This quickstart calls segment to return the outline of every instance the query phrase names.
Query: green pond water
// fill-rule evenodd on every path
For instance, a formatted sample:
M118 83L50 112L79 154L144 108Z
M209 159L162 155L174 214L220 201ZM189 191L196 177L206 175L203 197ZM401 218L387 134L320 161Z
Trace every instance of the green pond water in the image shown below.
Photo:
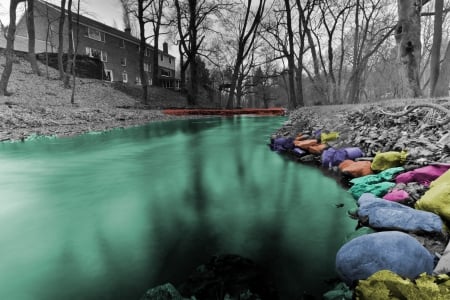
M180 283L199 265L208 261L211 255L225 253L239 254L267 267L283 299L294 299L303 293L320 294L330 287L323 281L334 277L334 259L347 234L354 230L355 222L346 216L346 210L354 206L353 198L332 179L325 176L317 169L291 162L267 148L270 134L286 120L281 117L235 117L153 123L147 126L60 139L40 139L19 143L0 143L0 299L24 300L81 299L139 299L148 288L167 282ZM344 203L343 209L335 206Z

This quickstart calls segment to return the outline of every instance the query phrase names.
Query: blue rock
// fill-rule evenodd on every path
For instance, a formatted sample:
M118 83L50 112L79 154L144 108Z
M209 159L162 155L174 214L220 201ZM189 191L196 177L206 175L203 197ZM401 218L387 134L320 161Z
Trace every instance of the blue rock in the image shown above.
M338 252L336 256L336 270L340 277L346 284L350 285L356 280L366 279L373 274L381 270L389 270L396 273L401 276L413 279L424 272L431 274L434 266L434 258L417 240L405 233L394 231L388 231L369 234L358 237L343 245Z
M442 233L443 229L443 223L440 217L433 213L414 209L402 204L375 197L375 196L369 193L365 193L359 198L358 203L359 206L358 213L359 218L368 218L369 226L376 229L393 230L397 230L407 232L419 232L421 231L429 233Z

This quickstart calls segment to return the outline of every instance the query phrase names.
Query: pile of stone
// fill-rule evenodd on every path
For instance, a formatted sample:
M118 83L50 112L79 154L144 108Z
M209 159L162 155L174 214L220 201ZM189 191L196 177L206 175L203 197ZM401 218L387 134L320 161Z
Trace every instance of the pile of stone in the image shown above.
M313 133L319 130L327 130L339 132L340 136L338 140L328 145L337 148L352 146L361 148L367 156L373 157L376 152L397 151L408 149L408 156L410 161L417 160L422 164L430 161L441 162L450 162L450 110L450 100L436 106L443 110L437 110L433 107L419 107L405 115L397 106L387 106L381 107L380 105L362 106L356 109L350 107L330 106L319 108L307 108L297 110L291 113L287 122L273 134L273 137L295 137L300 133ZM447 120L446 124L438 125L440 119L442 124Z
M437 103L414 103L402 110L398 107L367 106L354 109L333 107L326 109L307 108L292 112L289 120L271 138L271 149L301 162L314 162L334 173L348 178L349 191L358 203L358 208L348 214L359 220L359 227L365 228L338 251L336 258L336 269L343 282L356 291L359 299L366 299L362 295L372 293L363 287L371 285L363 281L374 275L377 284L387 279L384 292L389 293L389 289L399 290L398 284L388 280L395 278L409 278L409 292L415 289L423 295L429 293L415 286L414 279L423 273L429 274L422 279L432 286L434 295L450 297L450 289L437 288L437 282L450 282L450 278L436 280L431 274L444 274L450 266L450 257L443 253L450 252L450 246L444 251L448 241L448 231L446 225L450 224L450 173L450 103L444 100ZM341 299L347 299L349 294L348 288L328 294ZM392 273L376 273L387 270ZM398 283L405 285L406 281Z

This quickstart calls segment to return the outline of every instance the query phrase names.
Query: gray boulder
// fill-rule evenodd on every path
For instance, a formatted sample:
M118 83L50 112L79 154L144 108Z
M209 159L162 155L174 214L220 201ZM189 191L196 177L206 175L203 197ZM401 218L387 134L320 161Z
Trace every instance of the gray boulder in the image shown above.
M388 231L369 234L358 237L343 245L338 252L336 256L336 270L340 277L346 284L351 285L355 281L367 278L376 272L382 270L389 270L405 277L413 279L424 272L431 274L434 266L434 258L417 240L405 233L394 231Z
M414 209L405 205L399 203L388 201L384 199L378 198L369 193L365 193L359 198L358 203L359 207L358 212L358 217L364 222L374 229L397 230L407 232L420 232L435 233L439 234L443 233L443 223L440 217L433 213Z

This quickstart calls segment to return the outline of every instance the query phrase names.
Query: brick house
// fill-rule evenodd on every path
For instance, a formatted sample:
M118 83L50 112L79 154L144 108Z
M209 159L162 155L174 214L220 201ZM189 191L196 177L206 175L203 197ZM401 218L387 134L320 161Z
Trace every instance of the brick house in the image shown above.
M131 35L130 30L121 31L79 14L79 28L77 28L77 14L73 11L73 18L74 46L76 43L78 30L78 42L77 53L99 58L102 62L105 70L105 76L104 80L124 82L133 85L140 85L139 66L139 40ZM55 53L58 49L58 35L60 7L41 0L36 0L34 6L36 41L36 53L50 52ZM168 53L168 44L163 42L163 50L158 50L159 56L159 67L158 71L162 87L174 88L177 82L175 78L175 57ZM26 14L24 14L17 24L15 50L27 52L28 36L26 22ZM148 44L145 51L144 69L147 73L150 85L154 69L152 65L152 57L154 48ZM68 34L67 24L68 20L66 15L64 30L64 53L68 48Z

